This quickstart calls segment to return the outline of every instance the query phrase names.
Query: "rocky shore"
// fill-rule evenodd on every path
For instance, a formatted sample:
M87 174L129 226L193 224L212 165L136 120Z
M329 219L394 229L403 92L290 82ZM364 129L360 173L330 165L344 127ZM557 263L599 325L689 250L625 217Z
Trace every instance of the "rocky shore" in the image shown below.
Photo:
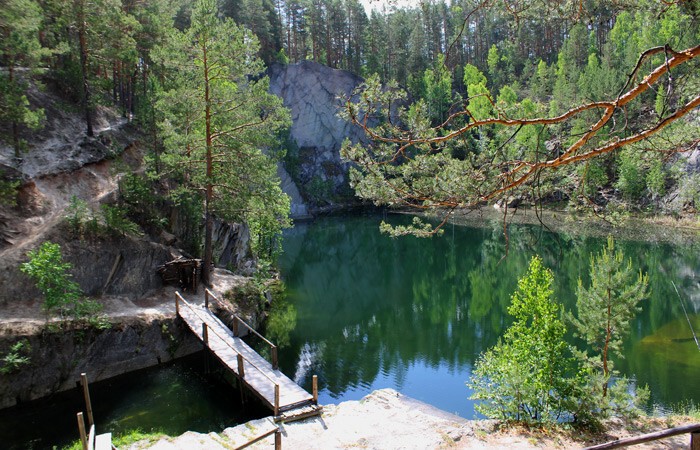
M467 420L408 397L392 389L381 389L370 394L359 401L348 401L335 405L325 405L323 416L281 425L283 449L343 449L354 448L383 450L392 449L508 449L512 450L580 448L628 436L641 434L691 422L690 419L678 418L674 419L648 418L635 423L608 422L606 432L590 435L579 431L528 429L518 427L502 428L498 422L490 420ZM163 437L157 440L140 441L128 447L129 450L185 450L196 449L221 450L237 448L274 429L275 425L271 418L262 418L216 433L202 433L188 432L178 437ZM688 449L689 435L683 435L635 447L639 449ZM246 448L257 450L274 448L274 437L272 435Z

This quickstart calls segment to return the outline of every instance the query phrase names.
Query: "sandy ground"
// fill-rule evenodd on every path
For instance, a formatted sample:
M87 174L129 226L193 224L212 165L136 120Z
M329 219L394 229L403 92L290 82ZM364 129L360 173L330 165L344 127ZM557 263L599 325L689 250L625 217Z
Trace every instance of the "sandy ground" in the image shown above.
M578 433L560 432L556 433L543 430L527 430L520 428L501 429L495 421L469 421L405 396L391 389L384 389L374 392L361 400L344 402L337 405L325 405L323 416L281 425L283 449L345 449L354 448L383 450L388 449L509 449L514 450L537 449L559 449L580 448L632 435L638 435L686 423L671 422L661 419L649 419L631 426L631 432L618 422L610 422L608 433L592 437ZM203 433L188 432L178 437L164 437L155 442L141 441L127 448L133 450L234 449L274 429L275 425L269 417L246 423L219 433ZM689 436L684 435L649 444L635 446L634 449L675 449L688 448ZM247 448L258 450L274 448L274 437L270 436Z

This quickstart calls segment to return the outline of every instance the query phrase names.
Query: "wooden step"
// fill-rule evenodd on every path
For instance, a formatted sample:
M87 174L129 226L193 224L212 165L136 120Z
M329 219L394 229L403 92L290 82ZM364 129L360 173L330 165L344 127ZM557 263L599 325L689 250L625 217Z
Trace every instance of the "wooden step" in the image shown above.
M306 406L287 411L273 418L276 423L288 423L297 421L322 414L323 410L323 406L311 404Z

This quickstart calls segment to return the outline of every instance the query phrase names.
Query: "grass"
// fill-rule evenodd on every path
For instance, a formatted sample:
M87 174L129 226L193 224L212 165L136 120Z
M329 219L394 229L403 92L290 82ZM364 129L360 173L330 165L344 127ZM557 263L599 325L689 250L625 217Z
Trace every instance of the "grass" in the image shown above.
M151 444L166 436L163 432L157 430L153 430L149 432L145 432L140 429L133 429L114 435L112 439L112 446L119 448L123 448L140 441L146 441L146 443ZM80 440L76 440L71 444L62 448L62 450L82 450L82 446Z

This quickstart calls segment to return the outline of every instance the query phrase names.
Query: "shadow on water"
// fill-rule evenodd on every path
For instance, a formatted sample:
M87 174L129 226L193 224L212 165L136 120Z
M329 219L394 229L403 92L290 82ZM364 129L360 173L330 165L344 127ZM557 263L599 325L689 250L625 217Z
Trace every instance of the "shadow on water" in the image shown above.
M269 411L256 399L248 397L244 406L241 401L239 390L226 380L213 361L209 361L210 373L205 373L205 353L202 352L170 363L90 384L90 389L97 432L112 432L115 436L137 428L146 432L156 431L175 436L187 431L208 432L217 432L244 422L269 415ZM76 413L85 409L81 390L75 389L49 397L0 411L0 433L3 449L50 449L54 446L60 448L78 439Z
M280 264L289 302L280 318L289 347L280 351L283 371L295 374L296 381L309 389L311 374L319 375L321 403L358 399L377 388L390 387L443 409L470 418L475 415L466 382L479 354L496 343L511 320L505 312L520 275L524 274L531 257L538 253L555 274L555 297L569 310L575 308L575 293L579 277L587 284L591 253L601 250L605 238L550 233L538 226L509 226L509 250L506 258L502 224L481 228L448 225L443 236L425 239L411 237L391 238L378 232L379 216L327 217L308 224L301 224L286 233ZM700 287L696 273L700 268L698 246L639 242L620 239L618 245L638 268L649 273L652 295L633 325L626 347L627 358L617 364L622 372L651 387L653 405L666 406L682 400L700 401L700 384L689 381L700 379L700 351L687 350L683 364L671 361L664 353L641 349L640 342L670 323L686 318L670 281L674 280L690 311L700 312ZM689 380L682 392L671 388L679 377ZM389 216L391 223L409 221L409 217ZM663 366L664 378L656 373Z

